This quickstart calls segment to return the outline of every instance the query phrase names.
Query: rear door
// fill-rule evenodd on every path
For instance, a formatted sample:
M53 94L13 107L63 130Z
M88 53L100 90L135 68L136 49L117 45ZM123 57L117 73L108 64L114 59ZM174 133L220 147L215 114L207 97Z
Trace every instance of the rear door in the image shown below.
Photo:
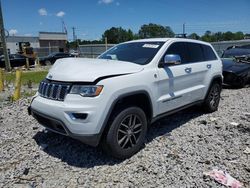
M187 81L189 84L189 88L190 92L188 94L187 99L187 103L191 103L202 99L206 90L207 85L206 80L208 74L209 74L212 65L208 63L206 63L206 59L203 47L203 45L198 43L187 42L188 58L188 62L186 65L190 70L189 77L188 75Z

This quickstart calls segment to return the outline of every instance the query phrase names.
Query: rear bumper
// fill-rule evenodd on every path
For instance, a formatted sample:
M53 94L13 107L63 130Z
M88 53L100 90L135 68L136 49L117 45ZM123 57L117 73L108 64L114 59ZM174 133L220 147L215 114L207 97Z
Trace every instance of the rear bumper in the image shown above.
M68 136L72 138L76 139L88 145L93 146L97 146L101 137L101 134L82 135L79 135L71 132L64 123L60 120L53 117L51 117L31 108L29 105L28 110L29 115L32 115L41 125L54 132L63 135Z

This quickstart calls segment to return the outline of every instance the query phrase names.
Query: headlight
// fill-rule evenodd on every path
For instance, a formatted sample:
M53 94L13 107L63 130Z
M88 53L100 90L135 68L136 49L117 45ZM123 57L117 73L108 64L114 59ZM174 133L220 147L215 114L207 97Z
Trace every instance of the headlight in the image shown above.
M73 85L70 92L72 94L79 94L84 97L93 97L98 96L101 92L103 88L103 86L97 85L92 86L90 85L91 86L83 85Z

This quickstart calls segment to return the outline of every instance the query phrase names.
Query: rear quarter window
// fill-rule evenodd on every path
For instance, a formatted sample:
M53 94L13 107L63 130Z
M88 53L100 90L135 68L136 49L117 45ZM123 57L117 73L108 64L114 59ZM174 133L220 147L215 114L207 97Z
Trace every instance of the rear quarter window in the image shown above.
M205 61L216 60L217 60L217 58L214 52L210 46L206 45L202 45L203 50L205 59Z

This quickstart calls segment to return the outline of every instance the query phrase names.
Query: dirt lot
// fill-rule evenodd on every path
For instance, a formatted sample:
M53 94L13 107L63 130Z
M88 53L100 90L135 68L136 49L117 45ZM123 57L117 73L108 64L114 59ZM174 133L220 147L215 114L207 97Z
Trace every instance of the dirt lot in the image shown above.
M27 115L28 99L24 99L10 105L0 105L0 187L106 187L175 187L224 187L203 174L213 169L222 169L244 184L244 187L250 187L250 155L245 150L250 147L250 88L243 89L223 89L219 111L211 114L205 114L197 107L180 112L159 121L150 128L145 146L141 151L129 159L122 161L115 160L103 154L101 150L84 145L72 139L49 132L40 127L33 118Z

